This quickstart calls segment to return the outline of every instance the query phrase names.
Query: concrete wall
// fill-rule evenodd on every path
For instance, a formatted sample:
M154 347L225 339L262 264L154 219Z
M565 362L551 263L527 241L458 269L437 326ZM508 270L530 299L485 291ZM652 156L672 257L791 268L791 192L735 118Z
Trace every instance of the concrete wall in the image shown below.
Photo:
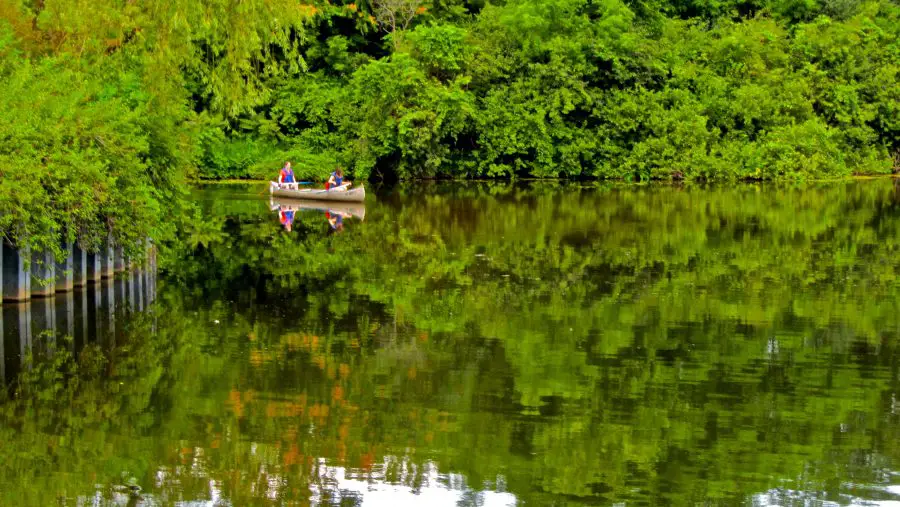
M96 283L100 281L102 277L102 260L103 254L99 252L94 253L88 253L86 256L87 260L86 265L86 277L87 283Z
M44 252L40 253L34 252L31 257L31 296L36 297L47 297L51 296L55 293L56 273L55 269L56 263L52 252Z
M49 297L58 292L64 293L107 278L113 278L117 273L130 272L142 264L125 258L123 250L112 246L109 242L96 253L89 253L83 250L76 244L68 244L63 246L64 257L58 261L50 252L30 253L28 249L21 250L3 242L0 261L0 300L8 302L28 301L33 297ZM146 257L142 263L155 272L156 261L155 247L146 240Z
M88 280L87 276L88 270L88 254L76 244L72 246L73 252L72 258L73 260L73 287L82 287L87 284Z
M22 252L8 244L2 243L2 300L6 302L11 302L24 301L30 299L31 295L30 253L27 249Z
M68 292L74 289L74 249L72 245L68 244L63 247L66 256L60 261L56 261L55 266L56 277L55 282L55 290L58 292Z

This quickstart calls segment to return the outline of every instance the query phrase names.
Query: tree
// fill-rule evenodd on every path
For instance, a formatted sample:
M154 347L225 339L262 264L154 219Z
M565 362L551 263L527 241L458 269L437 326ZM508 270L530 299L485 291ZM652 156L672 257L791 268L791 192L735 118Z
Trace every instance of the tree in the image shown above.
M374 0L373 7L375 16L379 24L387 31L394 35L398 30L406 30L413 19L416 15L424 11L424 7L422 2L418 0Z

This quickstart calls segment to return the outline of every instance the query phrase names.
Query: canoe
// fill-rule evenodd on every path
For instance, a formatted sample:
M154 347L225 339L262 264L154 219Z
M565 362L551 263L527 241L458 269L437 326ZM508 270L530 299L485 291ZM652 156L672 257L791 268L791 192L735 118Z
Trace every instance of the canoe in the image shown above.
M297 184L270 182L270 193L272 196L298 199L305 200L326 201L347 202L365 202L365 189L361 186L352 188L348 190L344 187L338 187L330 190L302 188Z
M272 196L270 200L270 209L273 211L287 211L312 210L322 212L328 212L334 215L339 215L345 218L355 217L364 220L365 216L365 204L355 203L329 202L304 200Z

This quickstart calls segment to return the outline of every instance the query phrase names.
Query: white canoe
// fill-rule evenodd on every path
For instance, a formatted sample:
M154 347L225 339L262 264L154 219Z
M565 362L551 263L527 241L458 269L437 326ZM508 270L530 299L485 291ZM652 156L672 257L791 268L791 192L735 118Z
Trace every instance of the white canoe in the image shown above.
M274 211L288 211L313 210L323 212L328 212L334 215L339 215L345 218L355 217L364 220L365 216L365 205L358 203L329 202L302 200L297 199L272 196L270 200L270 209Z
M270 182L270 193L272 196L306 200L348 202L365 202L365 189L361 186L348 189L344 186L328 190L320 189L300 188L300 185L295 183L282 183Z

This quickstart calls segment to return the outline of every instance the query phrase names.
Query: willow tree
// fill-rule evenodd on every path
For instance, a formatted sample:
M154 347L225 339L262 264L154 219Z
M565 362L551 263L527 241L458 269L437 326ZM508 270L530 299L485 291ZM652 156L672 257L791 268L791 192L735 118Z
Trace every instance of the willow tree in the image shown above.
M297 73L306 67L300 50L305 34L304 23L317 12L317 7L286 0L250 0L237 3L225 0L135 2L119 0L42 0L37 2L13 1L0 4L0 95L5 113L0 120L0 233L7 241L55 251L62 240L78 240L92 248L109 236L127 246L136 244L139 237L167 235L170 214L178 208L179 185L197 162L199 131L214 118L233 118L267 100L269 78ZM199 102L204 114L195 112Z

